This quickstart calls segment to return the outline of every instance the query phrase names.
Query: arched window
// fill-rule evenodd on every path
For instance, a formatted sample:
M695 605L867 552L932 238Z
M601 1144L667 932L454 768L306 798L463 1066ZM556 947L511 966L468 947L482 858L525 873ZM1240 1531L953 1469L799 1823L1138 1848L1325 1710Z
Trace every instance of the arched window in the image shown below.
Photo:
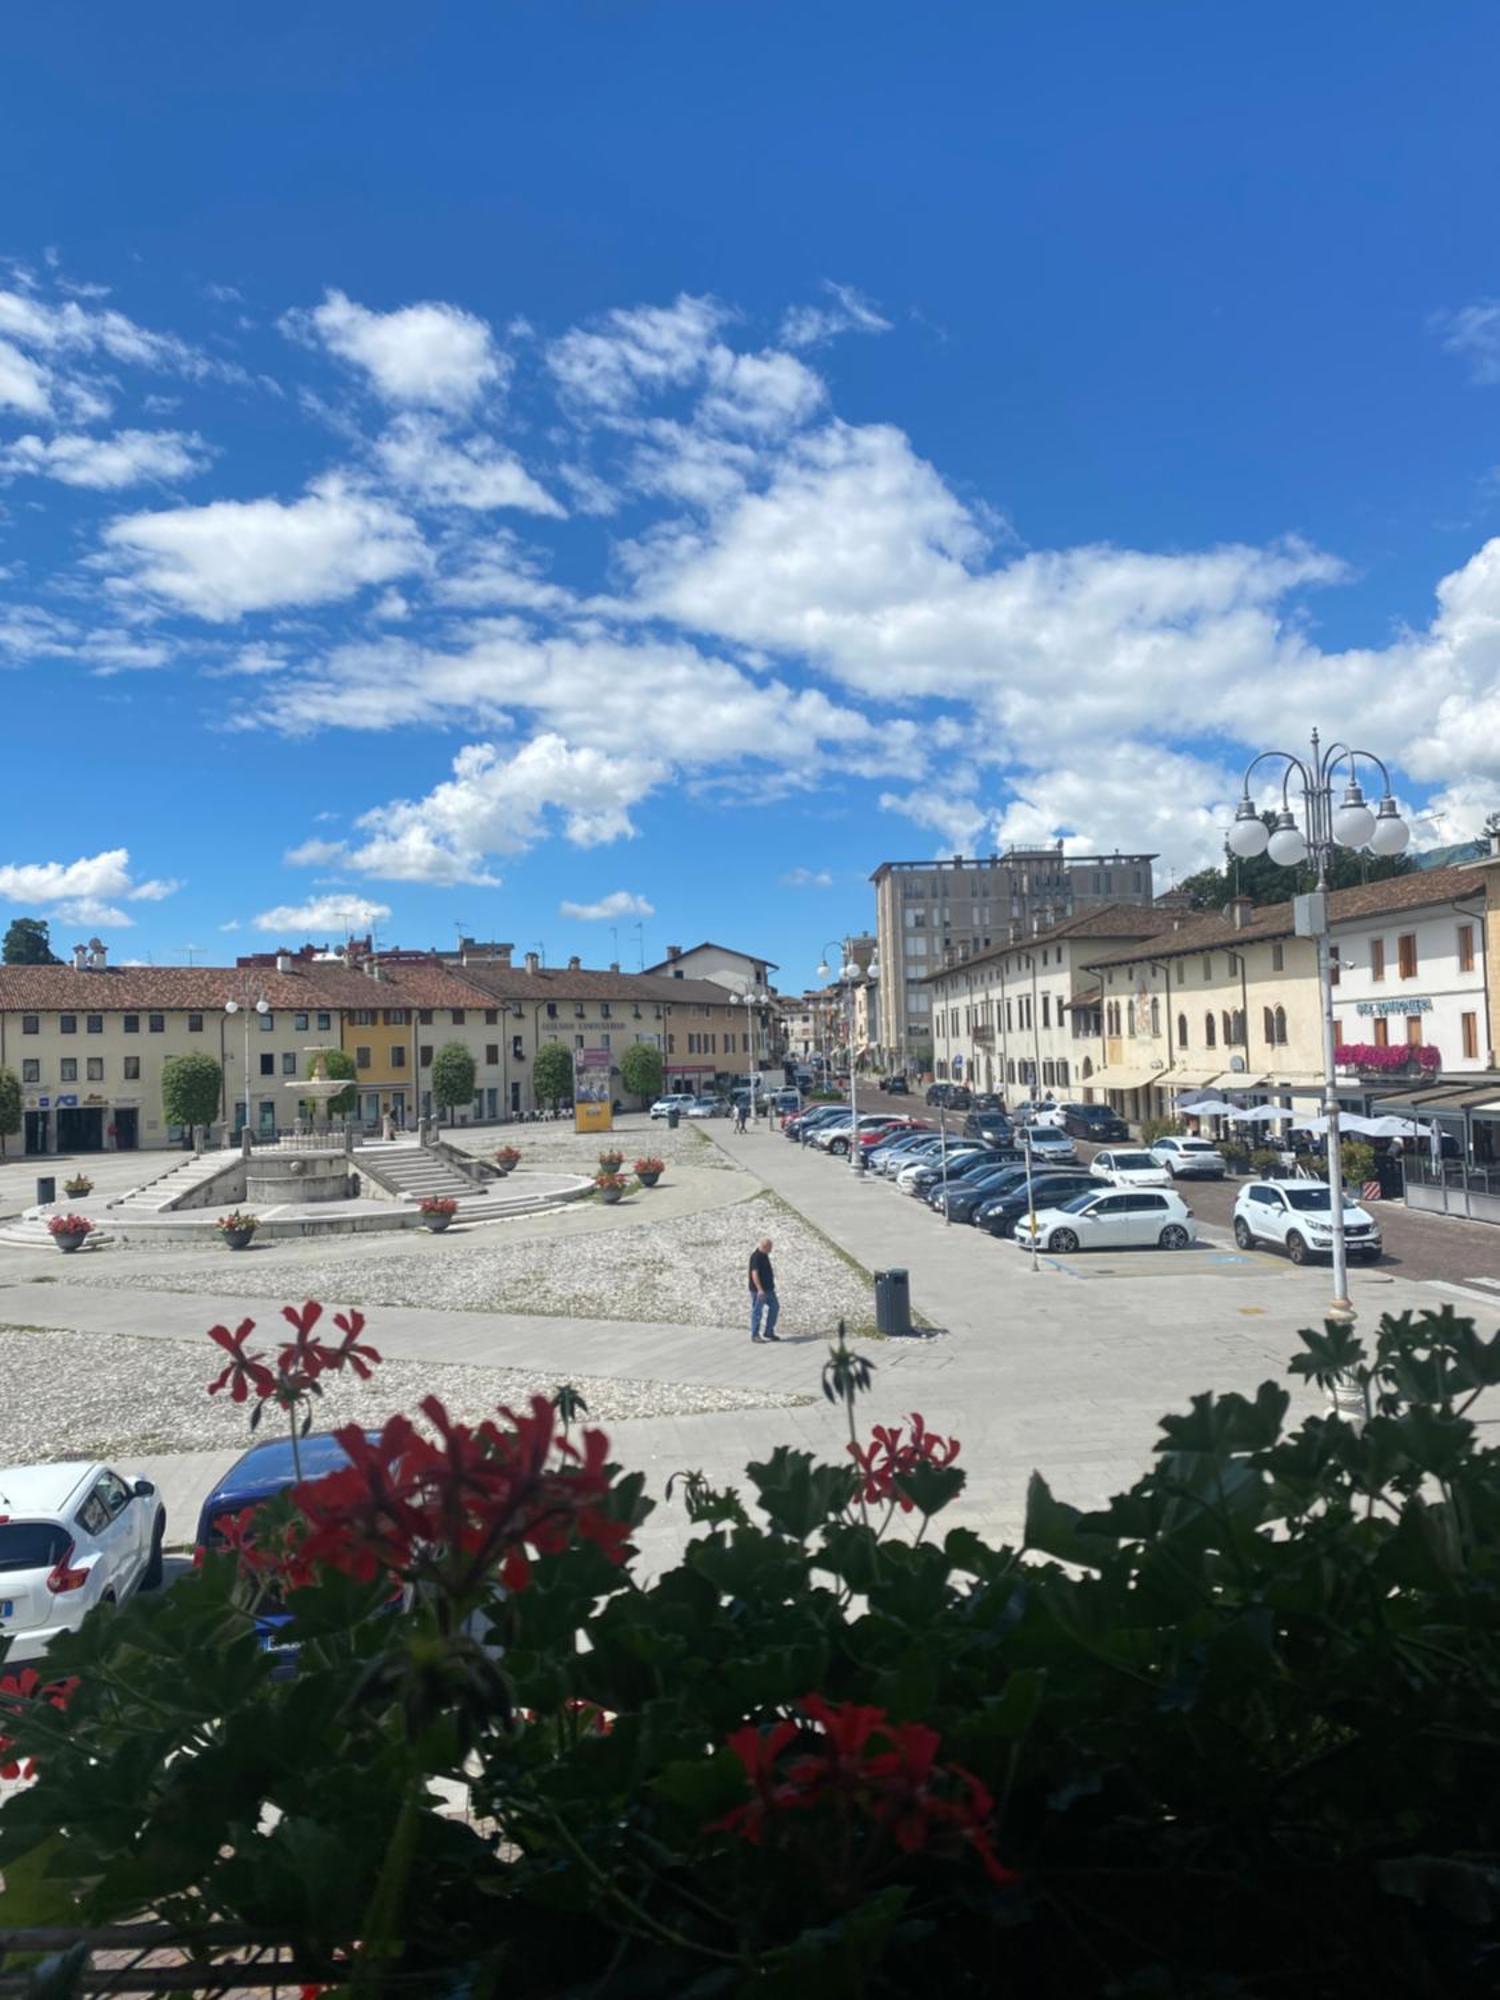
M1223 1041L1226 1046L1232 1045L1236 1039L1234 1032L1234 1024L1233 1017L1229 1010L1222 1010L1221 1019Z
M1205 1012L1204 1022L1206 1046L1212 1050L1216 1045L1215 1019L1211 1009Z
M1179 1046L1185 1049L1188 1045L1188 1034L1187 1017L1185 1013L1180 1013L1177 1020L1177 1031Z
M1284 1007L1278 1006L1274 1013L1275 1042L1279 1045L1285 1045L1287 1041L1287 1032L1286 1015Z
M1264 1038L1268 1044L1274 1045L1276 1040L1275 1019L1274 1011L1268 1006L1263 1009L1263 1032Z
M1056 1082L1061 1087L1067 1087L1069 1083L1069 1065L1067 1059L1058 1059L1056 1063Z
M1150 1001L1150 1029L1153 1037L1159 1037L1161 1032L1159 999L1154 995Z
M1127 1033L1130 1038L1134 1038L1137 1033L1136 1003L1132 1000L1127 1003Z
M1093 1066L1090 1058L1084 1057L1082 1065L1082 1076L1086 1079L1092 1076L1093 1072Z
M1245 1016L1243 1010L1235 1010L1232 1016L1231 1031L1231 1039L1236 1044L1243 1046L1246 1042Z

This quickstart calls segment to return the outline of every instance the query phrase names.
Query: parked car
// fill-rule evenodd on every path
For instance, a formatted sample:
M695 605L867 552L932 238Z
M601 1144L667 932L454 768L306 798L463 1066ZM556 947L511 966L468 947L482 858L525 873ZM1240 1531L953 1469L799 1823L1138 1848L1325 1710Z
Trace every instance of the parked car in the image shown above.
M1095 1177L1116 1186L1165 1187L1171 1183L1168 1169L1154 1158L1145 1148L1127 1148L1103 1149L1092 1158L1091 1169Z
M789 1116L799 1111L802 1107L802 1094L797 1088L785 1088L771 1091L764 1100L771 1113L778 1116Z
M924 1098L928 1106L945 1107L949 1105L953 1088L951 1084L944 1082L935 1082L927 1087Z
M966 1116L962 1130L965 1137L974 1138L987 1143L998 1143L1010 1140L1012 1133L1011 1120L1002 1112L975 1109Z
M1103 1143L1128 1141L1130 1137L1129 1129L1124 1120L1106 1106L1080 1103L1061 1106L1061 1128L1073 1137Z
M895 1074L879 1079L878 1088L888 1094L909 1094L909 1082L906 1076L902 1074Z
M945 1170L943 1152L940 1146L927 1152L915 1162L898 1169L894 1177L898 1188L905 1193L919 1193ZM947 1169L952 1169L967 1161L973 1161L983 1149L971 1142L960 1144L950 1143L947 1149Z
M1034 1125L1043 1128L1062 1128L1064 1121L1064 1107L1049 1098L1035 1110L1032 1121Z
M994 1236L1003 1238L1013 1234L1016 1223L1034 1209L1040 1213L1097 1190L1097 1184L1083 1167L1034 1175L1029 1189L1024 1178L1008 1185L983 1204L983 1219L976 1213L975 1222Z
M871 1166L882 1175L889 1176L918 1161L935 1156L941 1151L941 1137L927 1132L909 1132L890 1137L873 1151L870 1162Z
M1312 1255L1332 1255L1332 1199L1327 1182L1297 1180L1282 1182L1258 1180L1246 1183L1239 1191L1233 1213L1234 1237L1241 1250L1263 1241L1284 1248L1294 1264L1305 1264ZM1343 1217L1347 1256L1374 1262L1383 1254L1382 1234L1373 1216L1344 1193Z
M848 1117L847 1106L824 1104L807 1107L787 1120L784 1128L787 1138L796 1140L833 1117Z
M1150 1153L1157 1162L1166 1168L1172 1179L1186 1177L1222 1180L1227 1172L1227 1164L1223 1156L1210 1141L1191 1137L1164 1137L1151 1146Z
M1191 1211L1177 1194L1168 1190L1103 1188L1093 1193L1083 1193L1054 1208L1038 1212L1034 1222L1025 1215L1013 1225L1013 1239L1028 1251L1035 1244L1048 1252L1066 1254L1082 1249L1112 1249L1130 1247L1186 1248L1196 1240L1196 1224Z
M848 1154L854 1134L877 1133L892 1129L894 1122L888 1114L861 1114L856 1127L847 1112L842 1122L821 1128L813 1135L812 1143L836 1156Z
M955 1147L949 1144L946 1166L941 1152L928 1157L926 1162L905 1171L898 1178L898 1186L924 1199L935 1185L955 1183L969 1172L984 1166L1014 1164L1016 1157L1014 1148Z
M727 1101L721 1098L712 1096L701 1096L694 1099L687 1108L687 1116L692 1119L704 1119L727 1115L728 1107Z
M652 1119L666 1118L672 1110L678 1111L679 1115L686 1115L697 1099L690 1093L672 1093L662 1096L653 1102L649 1114Z
M906 1116L886 1114L883 1123L861 1133L859 1142L866 1152L867 1160L876 1149L896 1138L916 1130L926 1131L930 1129L921 1122Z
M147 1479L129 1479L99 1461L71 1461L0 1468L0 1636L10 1642L5 1664L11 1666L40 1658L58 1632L78 1630L90 1610L103 1602L121 1603L137 1589L155 1589L162 1581L166 1510L157 1488Z
M1077 1159L1076 1149L1067 1134L1059 1128L1036 1124L1024 1128L1019 1142L1029 1149L1034 1161L1050 1165L1071 1164Z
M1006 1107L1003 1099L999 1094L991 1092L973 1094L972 1108L976 1111L994 1111L1005 1113Z
M960 1171L939 1179L924 1190L924 1199L939 1213L947 1212L952 1219L969 1221L976 1206L995 1191L1001 1175L1013 1171L1019 1163L1019 1156L1014 1148L997 1149L997 1155L966 1163Z

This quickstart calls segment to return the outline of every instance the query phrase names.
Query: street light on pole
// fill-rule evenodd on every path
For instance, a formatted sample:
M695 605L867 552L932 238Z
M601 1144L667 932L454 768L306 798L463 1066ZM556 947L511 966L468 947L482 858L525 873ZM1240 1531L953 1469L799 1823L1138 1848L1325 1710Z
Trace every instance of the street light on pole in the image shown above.
M864 1164L863 1152L858 1143L857 1087L855 1037L855 990L875 984L879 976L878 954L873 939L846 939L841 947L835 940L825 944L824 951L843 952L838 982L844 987L847 1003L850 1106L851 1127L849 1155L850 1169L857 1174L862 1171ZM832 970L825 955L818 968L818 976L827 980Z
M251 1003L229 999L224 1005L224 1011L229 1017L242 1012L244 1016L244 1115L243 1129L248 1132L251 1120L251 1091L249 1061L250 1043L250 1022L251 1012L264 1017L270 1012L269 1003L262 997Z
M1351 1325L1356 1314L1348 1293L1335 1045L1327 882L1327 863L1335 847L1368 848L1378 856L1393 857L1405 852L1411 832L1400 814L1384 762L1376 754L1337 742L1323 748L1316 729L1312 730L1310 758L1275 750L1259 754L1245 770L1243 795L1227 840L1233 854L1248 859L1267 852L1275 865L1291 868L1310 858L1316 866L1317 890L1294 899L1294 930L1315 941L1321 1010L1333 1289L1330 1316ZM1263 761L1282 765L1282 803L1269 830L1249 793L1252 774ZM1379 769L1383 791L1375 812L1370 810L1359 782L1358 760ZM1303 804L1300 826L1290 804L1293 775L1300 779ZM1341 765L1347 772L1342 799L1334 804L1334 782Z

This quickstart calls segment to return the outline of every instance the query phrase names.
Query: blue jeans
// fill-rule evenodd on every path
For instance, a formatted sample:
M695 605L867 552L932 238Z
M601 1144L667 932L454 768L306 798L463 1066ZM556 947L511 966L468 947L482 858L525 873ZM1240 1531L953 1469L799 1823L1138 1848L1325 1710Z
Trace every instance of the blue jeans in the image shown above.
M774 1291L767 1293L756 1291L751 1294L751 1339L758 1339L761 1335L763 1314L765 1321L764 1331L767 1337L774 1334L779 1312L779 1299Z

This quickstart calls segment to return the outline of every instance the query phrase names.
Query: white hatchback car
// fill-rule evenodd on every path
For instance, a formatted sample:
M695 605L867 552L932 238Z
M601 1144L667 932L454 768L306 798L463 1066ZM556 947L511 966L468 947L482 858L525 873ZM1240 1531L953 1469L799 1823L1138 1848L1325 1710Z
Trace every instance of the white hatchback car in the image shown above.
M1036 1162L1052 1166L1073 1164L1078 1156L1072 1138L1059 1127L1034 1122L1021 1130L1016 1142L1031 1152Z
M1330 1191L1326 1182L1305 1180L1247 1182L1237 1195L1233 1218L1234 1239L1241 1249L1248 1249L1258 1242L1269 1242L1285 1248L1292 1262L1303 1265L1314 1254L1331 1255L1333 1242ZM1343 1213L1347 1257L1377 1261L1384 1251L1379 1226L1368 1212L1345 1194Z
M690 1093L673 1093L665 1095L652 1103L649 1116L653 1119L665 1118L675 1109L680 1115L687 1115L697 1099Z
M1173 1191L1103 1188L1097 1193L1085 1193L1060 1206L1038 1212L1034 1223L1036 1246L1049 1252L1068 1253L1082 1249L1113 1249L1127 1247L1156 1247L1172 1250L1186 1248L1196 1240L1196 1225L1192 1212ZM1014 1226L1014 1240L1028 1251L1033 1247L1032 1221L1023 1214Z
M1121 1148L1117 1147L1096 1152L1091 1165L1091 1172L1100 1179L1119 1187L1168 1187L1171 1177L1167 1168L1156 1160L1151 1152L1138 1148Z
M123 1602L135 1589L154 1589L162 1580L166 1510L156 1487L144 1478L132 1482L100 1462L67 1461L51 1464L0 1468L0 1637L10 1641L6 1664L38 1659L58 1632L78 1630L89 1610L103 1601Z
M1227 1171L1227 1162L1211 1141L1194 1137L1164 1137L1150 1147L1151 1156L1167 1170L1172 1179L1183 1177L1223 1179Z

